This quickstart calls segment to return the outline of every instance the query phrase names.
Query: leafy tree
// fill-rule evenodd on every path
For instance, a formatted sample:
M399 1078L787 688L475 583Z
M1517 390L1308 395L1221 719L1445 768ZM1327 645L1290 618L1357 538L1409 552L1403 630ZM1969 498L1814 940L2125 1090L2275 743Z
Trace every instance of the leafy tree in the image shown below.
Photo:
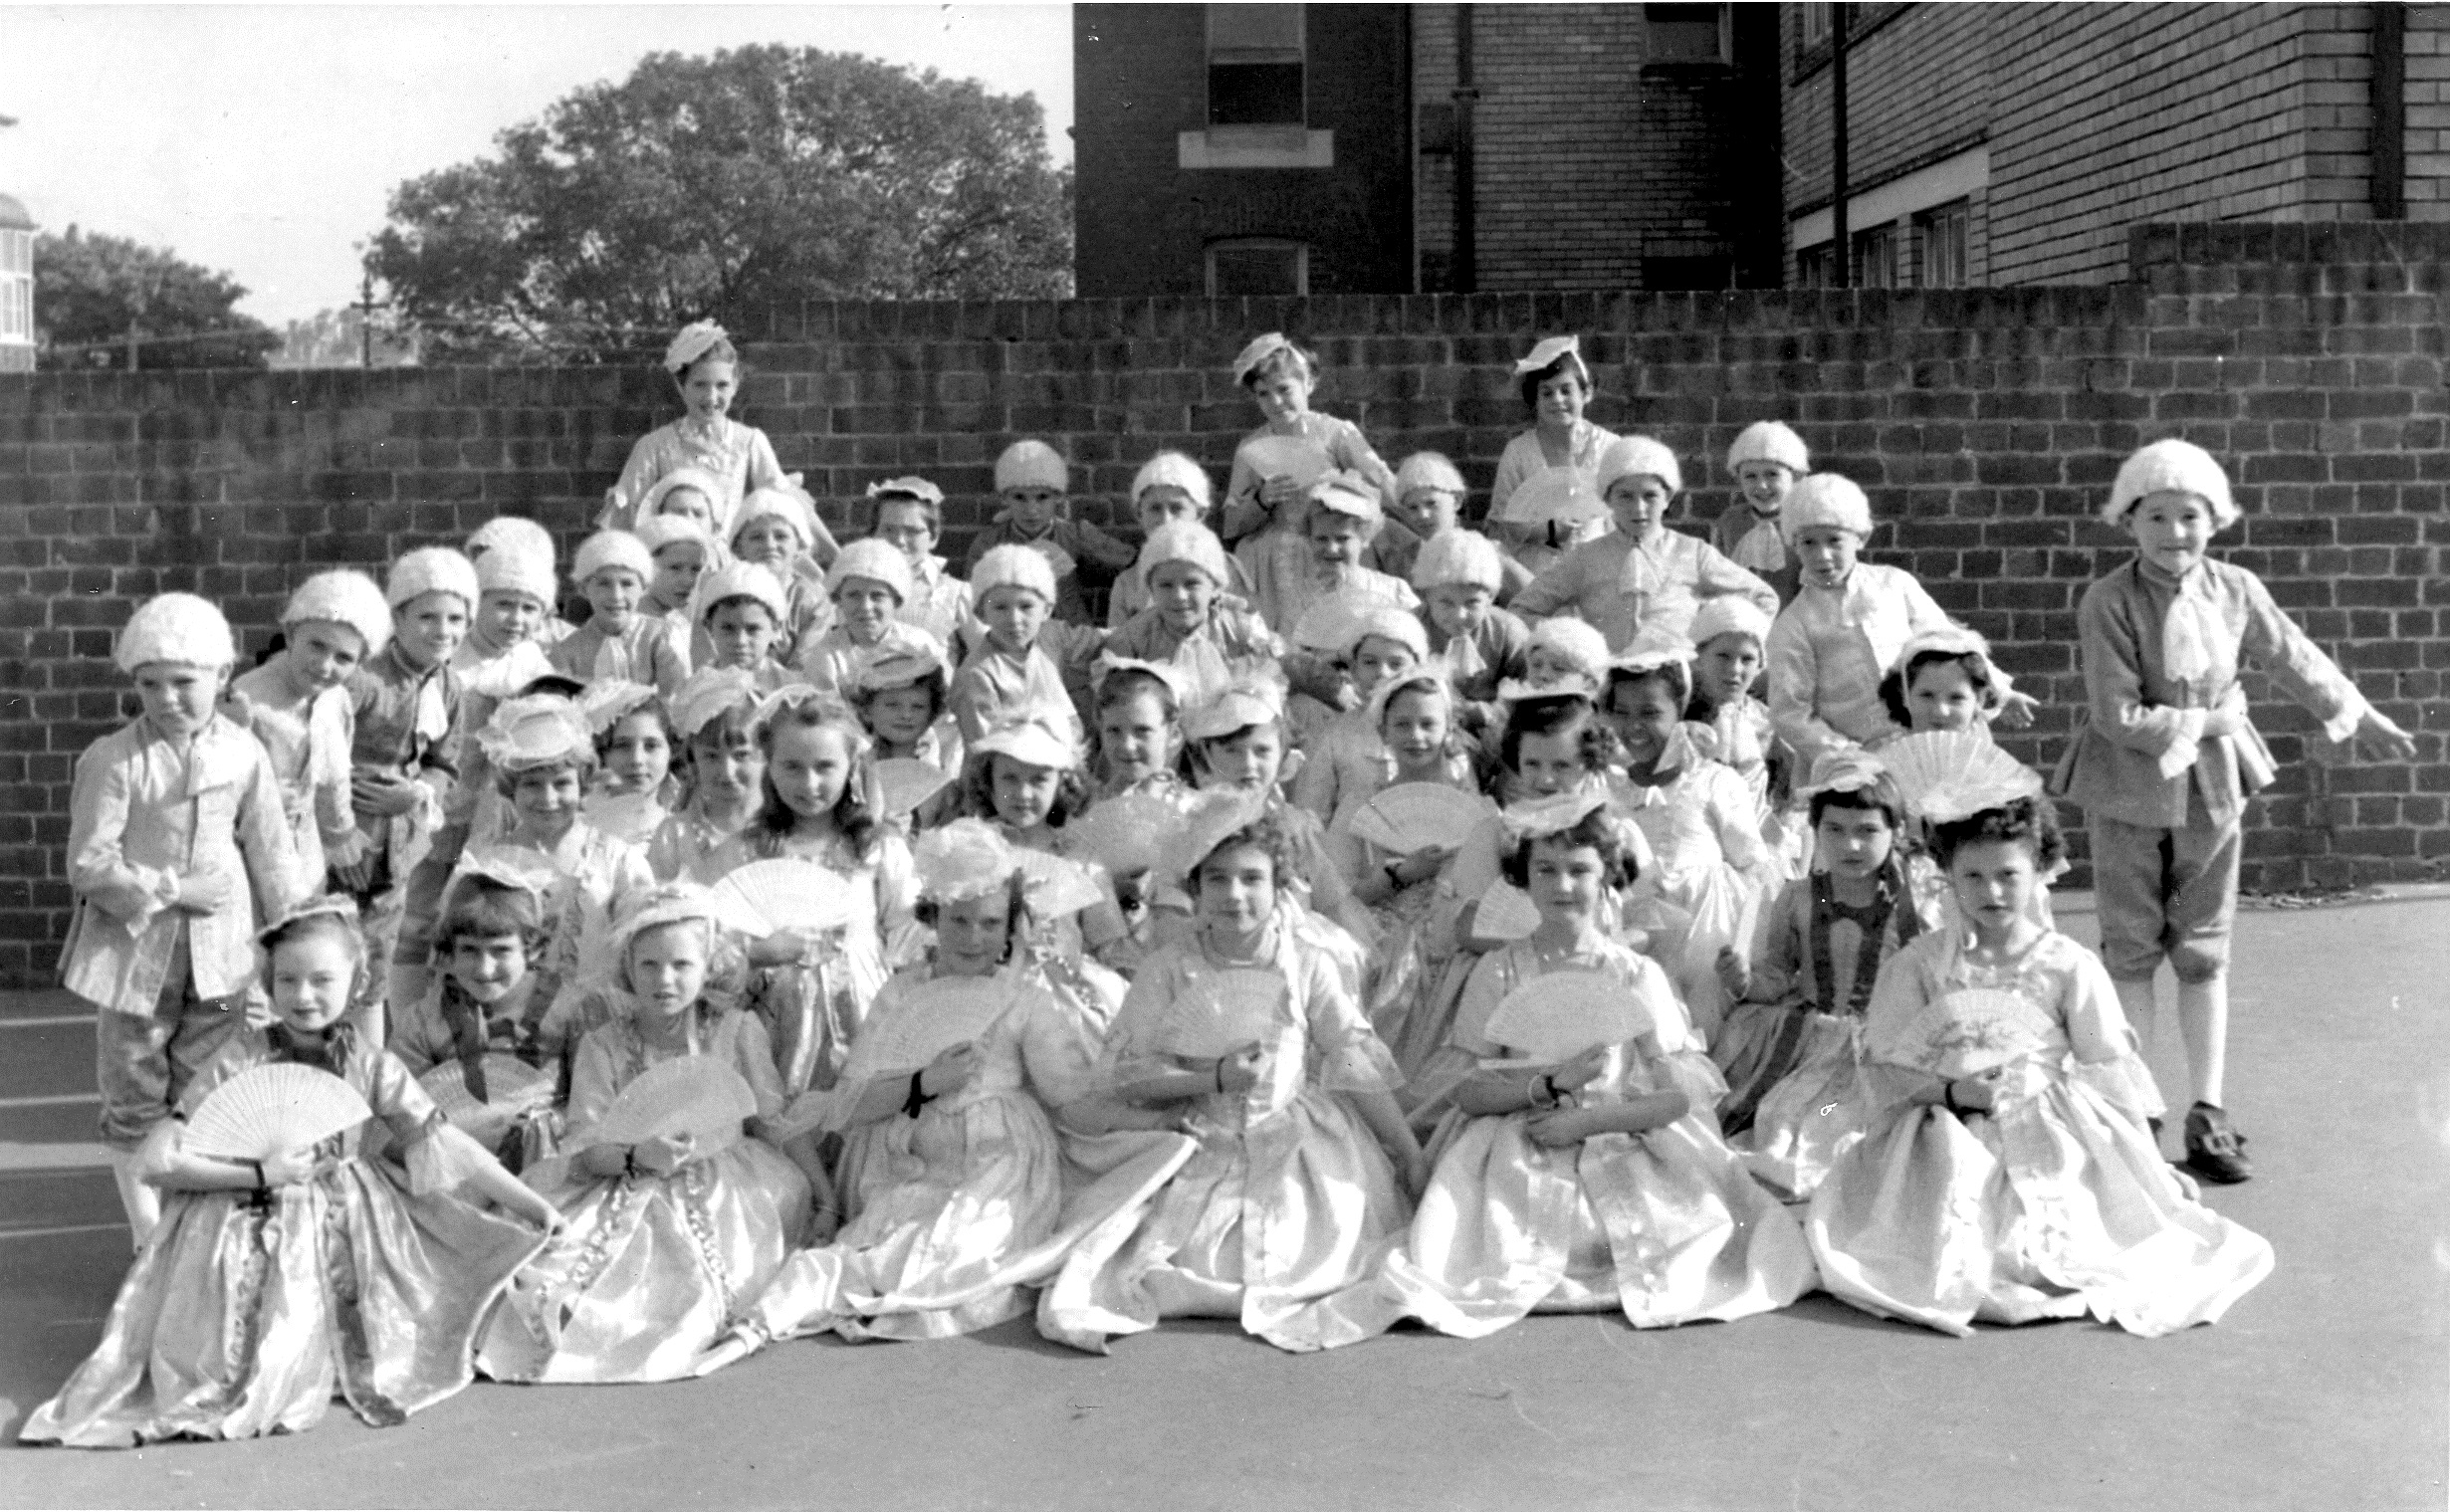
M137 331L137 365L144 368L261 367L282 338L258 321L236 313L233 306L249 292L226 275L181 260L167 249L144 247L129 239L85 233L72 224L63 235L40 234L35 240L35 320L40 367L127 366L129 329Z
M457 348L572 359L655 346L677 325L705 316L743 326L771 305L818 298L1027 298L1070 291L1070 172L1051 167L1038 102L857 56L758 45L701 58L651 53L623 83L587 86L498 136L499 156L448 167L398 185L366 259L404 321L423 329L428 360Z

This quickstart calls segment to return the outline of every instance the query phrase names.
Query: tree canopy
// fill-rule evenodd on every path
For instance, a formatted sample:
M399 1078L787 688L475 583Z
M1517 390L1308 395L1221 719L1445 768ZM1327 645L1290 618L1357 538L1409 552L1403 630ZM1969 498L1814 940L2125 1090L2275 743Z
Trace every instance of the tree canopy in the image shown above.
M397 317L422 330L428 354L522 351L563 360L651 346L684 322L709 317L740 326L776 303L832 298L1020 298L1064 295L1070 287L1070 175L1052 167L1037 101L990 94L979 83L819 50L757 45L702 58L650 53L624 82L584 87L497 137L499 153L400 183L365 263L388 287Z
M46 367L128 366L130 328L136 332L137 365L144 368L261 367L282 338L262 324L233 310L248 291L228 276L179 259L167 249L145 247L130 239L85 233L73 224L62 234L36 237L34 319L37 331L39 365Z

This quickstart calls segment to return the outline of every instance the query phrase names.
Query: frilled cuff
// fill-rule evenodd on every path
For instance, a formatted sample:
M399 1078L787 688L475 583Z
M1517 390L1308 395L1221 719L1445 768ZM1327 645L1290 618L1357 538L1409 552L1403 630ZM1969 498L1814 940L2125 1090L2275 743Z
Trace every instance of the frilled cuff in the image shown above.
M425 1136L404 1151L411 1193L420 1196L448 1191L497 1164L492 1156L470 1136L438 1116L426 1127Z
M1323 1049L1316 1058L1311 1074L1313 1085L1321 1090L1335 1092L1393 1092L1407 1081L1391 1053L1375 1033L1364 1033L1333 1049Z
M2091 1087L2112 1105L2140 1124L2146 1120L2163 1116L2167 1107L2147 1066L2140 1058L2130 1053L2105 1062L2089 1063L2069 1058L2064 1069L2072 1082Z
M420 794L417 804L407 816L413 832L419 835L432 835L441 829L446 817L446 807L443 791L429 783L419 782Z
M131 865L122 868L126 878L85 891L84 897L91 905L123 928L131 938L141 937L157 917L176 902L179 889L179 875L171 870Z
M2351 685L2346 689L2346 696L2339 711L2325 722L2322 727L2325 737L2335 745L2347 742L2354 734L2370 707L2369 703L2360 692Z
M2188 709L2177 712L2172 723L2169 742L2157 756L2158 770L2163 778L2174 778L2192 766L2198 758L2205 726L2209 716L2207 711L2200 709Z

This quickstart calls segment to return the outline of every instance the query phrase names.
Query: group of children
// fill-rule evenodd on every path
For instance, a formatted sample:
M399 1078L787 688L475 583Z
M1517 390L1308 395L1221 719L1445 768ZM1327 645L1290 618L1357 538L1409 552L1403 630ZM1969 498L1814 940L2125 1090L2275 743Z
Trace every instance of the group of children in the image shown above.
M2137 550L2083 598L2087 716L2051 785L2088 811L2103 958L2054 930L2046 894L2064 847L2044 781L1987 741L2034 705L1905 571L1857 559L1876 528L1868 499L1775 421L1746 429L1726 459L1739 495L1703 540L1666 527L1685 484L1669 448L1584 421L1593 381L1572 336L1540 341L1515 371L1533 426L1506 449L1484 534L1462 524L1463 478L1435 453L1387 468L1355 425L1312 411L1316 358L1272 333L1235 359L1264 421L1238 448L1221 509L1195 461L1162 451L1133 480L1137 546L1067 516L1064 460L1023 440L995 469L1003 507L957 576L941 554L944 495L915 476L868 490L869 534L840 542L761 433L728 418L740 360L719 327L692 325L666 357L688 414L640 441L570 570L584 623L565 623L553 538L525 520L299 587L268 660L240 676L232 628L203 599L169 593L140 607L117 641L143 714L88 751L76 773L66 984L98 1006L104 1130L139 1251L99 1348L22 1436L97 1446L307 1427L337 1391L366 1421L393 1422L473 1380L614 1383L701 1375L796 1334L921 1340L1034 1315L1044 1336L1088 1351L1174 1316L1222 1316L1290 1351L1356 1343L1407 1319L1471 1338L1538 1311L1618 1311L1640 1328L1759 1314L1811 1291L1940 1330L2086 1314L2148 1335L2214 1319L2270 1269L2268 1244L2201 1205L2194 1180L2245 1180L2244 1140L2222 1111L2226 958L2244 798L2272 774L2238 678L2259 664L2340 739L2405 757L2410 744L2210 541L2238 513L2218 464L2183 441L2147 445L2122 468L2102 514ZM373 1116L355 1128L246 1161L201 1154L186 1132L220 1087L265 1064L309 1066L346 1081ZM2173 964L2191 1078L2184 1176L2160 1158L2160 1099L2139 1055L2160 961ZM1083 564L1115 571L1107 625L1090 624Z

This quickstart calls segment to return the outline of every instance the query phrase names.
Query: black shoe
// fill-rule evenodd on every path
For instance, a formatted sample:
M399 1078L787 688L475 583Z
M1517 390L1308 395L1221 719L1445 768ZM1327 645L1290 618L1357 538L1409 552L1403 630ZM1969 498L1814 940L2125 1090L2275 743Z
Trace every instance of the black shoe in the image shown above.
M2247 1140L2232 1127L2224 1109L2199 1101L2188 1112L2185 1123L2186 1165L2206 1181L2223 1185L2242 1183L2251 1177L2254 1169L2243 1151Z

